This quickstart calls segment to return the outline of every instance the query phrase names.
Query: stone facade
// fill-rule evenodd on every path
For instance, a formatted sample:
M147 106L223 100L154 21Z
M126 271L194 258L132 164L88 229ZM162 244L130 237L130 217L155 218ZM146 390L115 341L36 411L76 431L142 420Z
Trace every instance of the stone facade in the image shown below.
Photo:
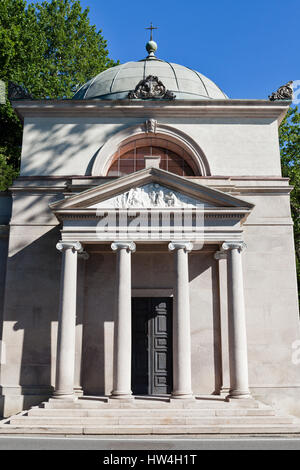
M290 182L281 176L278 137L278 127L288 108L288 104L264 101L233 100L154 102L104 102L88 100L54 102L20 101L14 103L15 110L25 120L20 177L13 183L11 219L7 227L10 198L0 197L1 223L1 255L0 292L4 292L1 352L1 414L8 416L49 398L71 400L80 394L119 397L130 397L130 352L131 320L130 297L171 297L177 299L173 315L177 320L173 334L175 379L172 393L189 399L193 396L216 394L243 397L253 396L299 416L300 365L292 360L294 342L300 338L292 223L289 204ZM179 198L202 204L205 230L185 235L180 240L165 236L152 240L137 234L116 240L110 235L98 239L99 208L115 210L107 201L147 184L157 184L167 188ZM199 171L197 176L182 178L161 170L149 168L121 178L106 177L114 150L128 137L145 133L145 123L150 117L156 120L155 133L181 145L190 155ZM165 211L179 209L166 203Z

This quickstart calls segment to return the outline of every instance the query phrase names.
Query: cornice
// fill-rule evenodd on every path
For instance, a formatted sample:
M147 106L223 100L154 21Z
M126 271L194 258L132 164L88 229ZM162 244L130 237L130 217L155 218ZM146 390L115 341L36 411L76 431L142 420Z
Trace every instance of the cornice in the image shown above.
M20 193L31 196L39 196L42 194L47 197L52 197L56 199L56 195L59 195L59 199L63 198L67 199L72 196L77 195L83 192L110 182L110 183L117 182L119 178L113 177L73 176L19 176L10 188L10 192L3 195L7 197L15 196ZM293 188L289 184L289 179L280 177L259 177L255 176L241 177L237 176L233 177L229 176L210 176L193 178L185 177L186 180L196 184L205 185L208 187L236 197L257 196L288 196Z
M283 102L263 100L227 100L203 100L143 101L118 100L114 101L106 100L26 100L12 101L12 105L17 113L21 118L33 116L39 117L60 116L76 116L80 117L95 116L152 117L162 116L191 117L239 117L250 118L255 117L268 118L277 118L279 123L284 117L291 103L290 101L283 101Z
M109 199L115 195L126 191L134 186L144 185L153 182L160 184L179 191L189 196L214 205L226 207L246 207L252 209L254 205L229 194L195 182L186 180L184 177L169 173L160 169L149 168L121 177L117 180L110 182L80 193L69 198L50 204L50 208L55 211L61 209L77 209L89 207L97 203Z
M73 219L97 219L101 218L105 215L126 213L128 218L133 218L140 214L149 214L153 212L161 214L164 213L168 213L172 216L177 213L182 212L183 209L167 209L169 208L161 209L107 209L103 208L100 212L99 209L67 209L53 210L54 213L60 221ZM198 214L203 214L205 219L212 218L219 218L242 219L250 214L251 209L242 207L235 208L217 207L216 208L194 209L184 209L184 213L192 215L194 218Z

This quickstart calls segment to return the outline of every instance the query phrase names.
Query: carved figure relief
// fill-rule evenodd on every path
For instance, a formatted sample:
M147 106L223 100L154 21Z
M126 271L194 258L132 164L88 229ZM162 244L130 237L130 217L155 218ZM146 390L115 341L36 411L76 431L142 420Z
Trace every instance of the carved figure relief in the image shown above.
M176 191L173 191L168 188L156 183L151 183L143 186L132 188L123 194L97 204L97 207L118 208L124 209L139 208L172 208L195 207L200 202Z
M134 90L129 92L128 97L130 99L175 99L176 96L170 91L166 89L162 82L155 76L149 75L144 79L139 82Z

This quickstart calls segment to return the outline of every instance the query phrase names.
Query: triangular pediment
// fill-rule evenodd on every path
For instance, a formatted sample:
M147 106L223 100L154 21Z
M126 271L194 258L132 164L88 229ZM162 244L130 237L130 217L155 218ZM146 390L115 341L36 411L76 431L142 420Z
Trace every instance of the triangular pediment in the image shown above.
M253 205L221 191L213 189L209 187L192 181L160 169L150 168L117 179L54 203L50 205L52 210L60 212L64 210L89 210L101 208L105 209L136 208L134 209L153 208L171 208L196 207L201 204L205 208L211 208L244 209L249 210L253 208Z

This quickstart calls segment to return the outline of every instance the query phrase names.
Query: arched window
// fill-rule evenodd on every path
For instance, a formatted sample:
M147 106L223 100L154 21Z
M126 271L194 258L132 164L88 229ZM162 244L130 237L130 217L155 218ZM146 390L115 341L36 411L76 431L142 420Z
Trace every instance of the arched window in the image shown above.
M125 140L120 146L118 150L113 157L112 162L107 174L109 176L121 176L135 172L145 168L145 156L160 156L160 161L159 168L181 176L194 176L198 174L196 166L193 160L186 150L175 143L158 136L150 137L143 135L141 136Z

